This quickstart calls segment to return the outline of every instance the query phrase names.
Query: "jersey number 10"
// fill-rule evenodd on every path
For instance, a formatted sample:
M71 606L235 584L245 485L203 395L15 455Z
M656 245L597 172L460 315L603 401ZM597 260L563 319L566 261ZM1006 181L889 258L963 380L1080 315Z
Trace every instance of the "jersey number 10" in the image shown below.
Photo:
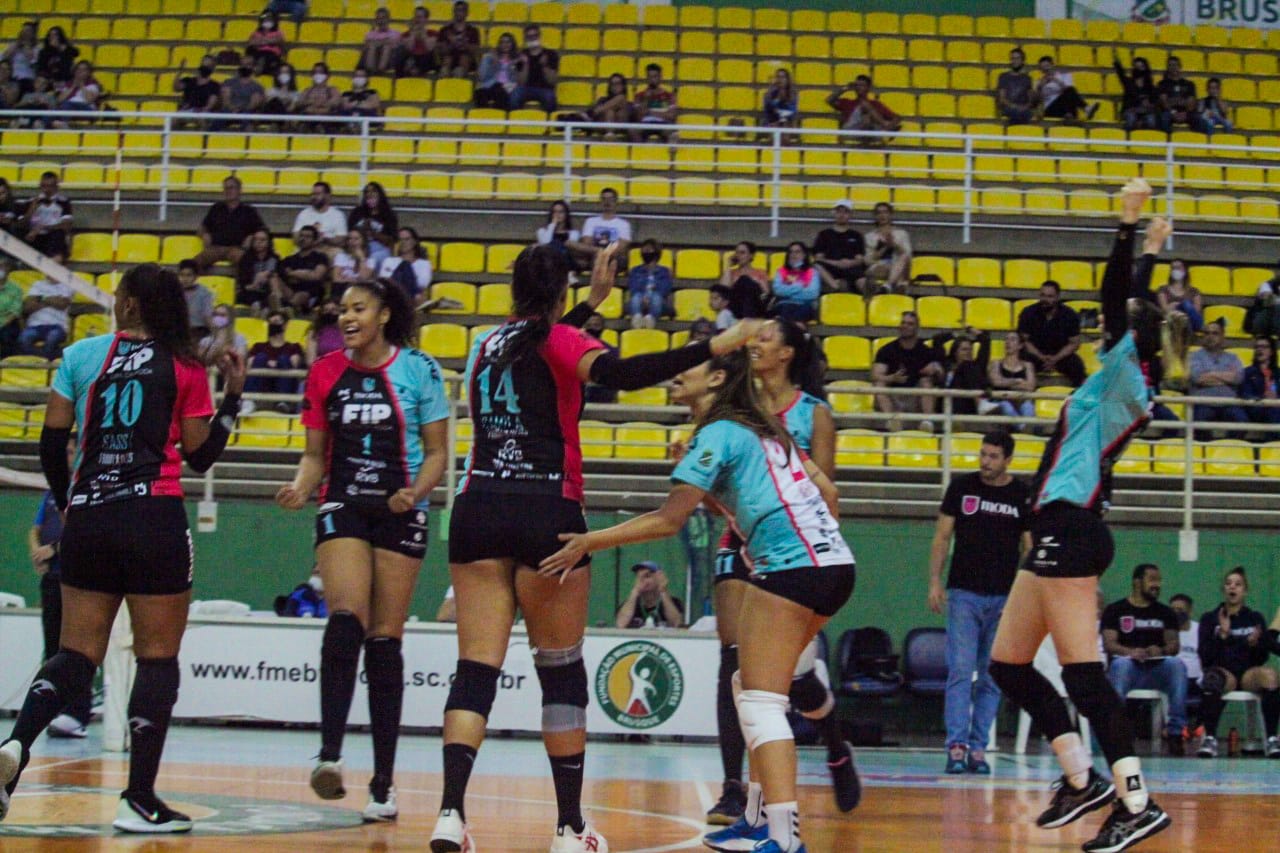
M511 365L505 368L499 378L497 388L490 394L490 377L493 366L486 366L477 377L481 400L481 415L491 414L493 409L493 403L501 403L508 414L519 414L521 411L514 385Z
M103 392L104 412L102 426L105 429L115 428L117 416L122 427L133 428L140 416L143 404L143 385L136 379L125 382L122 386L114 384L108 385Z

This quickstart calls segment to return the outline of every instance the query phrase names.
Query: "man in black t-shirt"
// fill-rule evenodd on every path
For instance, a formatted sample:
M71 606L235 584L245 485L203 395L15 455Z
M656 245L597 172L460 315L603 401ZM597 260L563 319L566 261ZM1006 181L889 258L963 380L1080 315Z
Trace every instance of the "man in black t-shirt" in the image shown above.
M1211 129L1201 113L1195 83L1182 76L1182 62L1175 56L1170 56L1167 60L1165 76L1157 86L1161 104L1160 121L1164 132L1171 132L1174 125L1185 124L1193 131L1208 133Z
M679 599L672 596L668 589L668 580L663 570L655 562L643 561L631 566L636 579L631 592L618 611L615 622L617 628L643 628L666 627L677 628L683 625L682 611L684 606Z
M216 58L211 55L207 55L202 59L195 76L184 76L185 62L176 74L173 86L174 91L181 94L178 111L184 113L212 113L218 110L220 90L220 85L212 79L216 66ZM209 128L202 123L198 126L205 130Z
M302 313L307 313L323 300L330 271L329 257L317 248L319 233L315 227L308 225L301 228L295 237L296 252L281 260L278 266L279 294L282 307L286 305Z
M1072 308L1061 303L1059 283L1048 279L1041 285L1039 301L1024 308L1018 318L1017 330L1023 342L1022 358L1032 363L1038 375L1055 371L1066 377L1073 387L1079 387L1085 379L1086 369L1082 359L1077 353L1081 340L1081 328L1080 317Z
M955 478L949 485L941 506L930 554L929 606L934 613L947 612L948 678L944 701L944 715L947 732L947 773L991 773L984 756L988 735L999 705L1000 693L988 671L996 630L1021 557L1031 543L1027 529L1031 492L1027 484L1007 473L1014 450L1014 439L1005 431L994 431L983 436L979 457L979 471ZM955 541L946 587L942 583L943 566L953 537Z
M1159 602L1161 574L1157 565L1145 563L1134 568L1130 596L1111 604L1102 612L1101 625L1104 648L1110 659L1108 678L1120 696L1125 697L1133 689L1151 689L1165 693L1169 700L1169 711L1166 723L1166 742L1171 755L1184 755L1183 731L1186 725L1186 705L1187 677L1185 665L1178 656L1180 619L1171 608Z
M254 233L266 227L257 211L250 204L241 201L242 181L233 174L223 180L224 199L212 205L206 214L197 231L204 244L204 248L194 259L200 274L216 263L224 261L234 266L238 264L249 241Z
M821 274L824 285L828 290L855 292L865 286L864 277L866 269L864 237L850 223L853 204L851 200L841 200L835 204L833 226L818 232L813 245L814 264Z
M531 24L524 28L524 47L517 61L519 85L512 98L513 107L518 108L530 101L534 101L549 114L557 108L556 87L558 80L559 57L557 52L542 46L539 25Z
M919 320L915 311L904 311L899 323L899 338L881 347L876 353L872 367L872 381L876 387L910 387L935 388L944 377L938 353L919 336ZM905 412L919 412L927 416L935 412L936 398L881 394L874 397L877 411L890 413ZM926 420L922 422L922 428L932 430L932 423ZM892 430L899 428L891 424Z

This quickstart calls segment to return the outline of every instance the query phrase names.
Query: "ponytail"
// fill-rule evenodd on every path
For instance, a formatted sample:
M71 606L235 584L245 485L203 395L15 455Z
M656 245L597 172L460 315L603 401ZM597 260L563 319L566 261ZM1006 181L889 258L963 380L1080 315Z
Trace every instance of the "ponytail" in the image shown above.
M563 253L551 245L539 245L526 248L519 254L514 263L512 286L513 312L518 319L512 326L512 332L505 336L505 344L496 359L496 367L503 368L536 352L549 337L551 330L551 312L567 288L570 267Z
M126 272L119 283L117 297L128 296L137 299L141 323L151 337L180 360L198 363L191 335L185 298L182 287L175 273L154 263L145 263L134 267Z

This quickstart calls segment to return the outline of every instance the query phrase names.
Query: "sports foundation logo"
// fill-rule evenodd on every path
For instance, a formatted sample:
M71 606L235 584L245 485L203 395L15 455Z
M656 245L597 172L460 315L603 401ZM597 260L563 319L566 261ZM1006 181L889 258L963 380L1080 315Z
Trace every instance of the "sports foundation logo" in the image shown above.
M651 642L639 640L621 644L609 652L600 663L594 680L596 697L605 713L615 722L628 728L643 730L655 727L670 719L682 702L684 685L683 673L675 657L663 647Z

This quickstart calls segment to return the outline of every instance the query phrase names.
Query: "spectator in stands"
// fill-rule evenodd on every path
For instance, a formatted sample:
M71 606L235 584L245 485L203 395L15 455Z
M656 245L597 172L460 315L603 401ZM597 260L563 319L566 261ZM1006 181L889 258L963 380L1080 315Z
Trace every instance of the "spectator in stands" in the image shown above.
M391 28L391 16L388 8L380 7L375 12L373 25L364 38L362 51L356 69L376 74L389 74L394 71L397 52L402 36Z
M71 255L72 204L68 198L60 192L58 175L50 170L41 174L39 194L28 203L23 219L26 230L25 241L38 251L51 257L57 255L65 259Z
M291 16L295 23L301 24L305 18L309 5L308 0L270 0L265 10L275 14Z
M229 77L223 82L220 92L220 109L224 112L239 115L250 115L259 113L265 101L266 93L261 85L254 77L253 59L246 55L242 57L235 76ZM252 129L252 120L245 120L240 122L220 123L219 129L239 127L243 131Z
M1165 75L1158 86L1161 108L1161 129L1169 133L1175 125L1187 125L1191 130L1208 133L1204 120L1200 113L1196 87L1194 82L1182 76L1182 62L1175 56L1168 56Z
M1247 309L1244 321L1244 330L1252 334L1273 337L1280 337L1280 262L1277 262L1274 277L1260 285L1251 306Z
M708 302L710 310L715 314L715 328L717 332L725 330L732 326L737 320L730 307L731 290L723 284L714 284L709 290Z
M16 106L17 110L29 111L53 110L57 105L57 95L49 78L43 74L39 74L35 79L32 91L23 94ZM40 129L49 127L51 121L44 119L28 117L19 118L17 123L19 127L28 127Z
M1192 331L1199 332L1204 324L1202 294L1191 285L1190 274L1185 261L1175 258L1171 263L1168 283L1157 291L1157 301L1162 311L1166 314L1180 313L1185 315Z
M943 376L943 387L954 390L987 391L989 386L988 377L990 346L989 332L969 326L952 340L950 333L942 333L934 337L933 344L942 356ZM958 415L978 415L978 398L958 397L952 400L952 411ZM942 349L949 341L951 346L949 351Z
M795 241L788 245L785 261L776 273L772 283L773 302L772 313L777 317L799 323L807 323L816 319L818 303L821 293L821 277L813 263L808 247L803 242Z
M659 318L674 316L674 308L672 303L673 277L670 269L660 264L662 249L657 240L650 238L643 242L640 251L642 264L631 269L628 274L628 295L627 312L631 319L631 328L653 328Z
M872 94L872 77L861 73L853 81L829 95L826 102L840 115L840 128L846 130L887 132L900 130L902 123L901 118ZM857 140L861 145L884 144L888 137L865 137Z
M1039 301L1024 308L1019 316L1017 330L1023 342L1022 358L1027 361L1041 374L1056 372L1064 376L1074 388L1083 383L1087 372L1083 361L1077 353L1081 339L1080 316L1071 308L1061 303L1059 283L1048 279L1040 286Z
M19 237L18 230L23 210L7 179L0 176L0 230ZM6 256L0 256L1 260Z
M668 588L669 582L665 573L658 564L651 561L642 561L632 566L635 581L627 598L618 610L615 620L616 627L620 629L654 628L659 627L678 628L683 626L683 604L679 599L672 596Z
M270 303L279 268L280 260L275 251L271 235L262 225L250 235L247 251L242 251L236 265L236 304L250 307L255 315L261 313Z
M0 255L0 359L19 353L18 342L22 327L23 304L25 296L19 284L10 277L13 263L7 255Z
M1073 85L1073 79L1070 73L1057 68L1052 57L1046 55L1039 59L1038 64L1041 75L1035 86L1035 96L1043 116L1051 118L1061 118L1068 122L1075 122L1083 110L1086 119L1092 119L1100 107L1100 103L1088 104Z
M537 24L528 24L524 30L524 47L517 62L517 70L519 86L513 97L513 108L518 108L531 101L537 102L543 110L549 113L557 109L556 86L558 80L559 56L556 51L543 47L540 28Z
M344 337L339 321L342 309L340 303L330 295L314 315L312 326L307 343L307 363L312 364L319 358L331 352L345 348Z
M215 365L227 351L233 350L240 354L242 358L247 358L248 346L246 338L235 329L235 315L231 306L224 303L216 306L212 316L212 331L200 341L197 347L197 355L205 365ZM241 415L251 414L255 408L250 400L244 400L241 406Z
M1193 599L1186 594L1178 593L1170 597L1169 605L1178 618L1179 632L1179 646L1178 657L1183 663L1187 676L1187 688L1188 696L1199 696L1200 692L1199 682L1203 675L1203 670L1198 651L1199 647L1198 625L1193 616ZM1192 720L1188 719L1188 731L1193 727Z
M911 242L908 233L903 229L894 227L893 218L894 208L889 202L879 202L874 208L875 227L865 235L866 253L866 280L863 291L869 295L877 291L905 293L910 282L910 272L913 255Z
M268 336L266 342L256 342L248 352L248 362L250 370L301 370L305 365L303 348L298 344L285 339L288 318L283 312L273 311L266 316ZM246 379L245 394L261 394L294 395L299 392L299 379L290 377L251 375ZM274 410L283 414L292 414L297 409L291 401L279 400L270 404Z
M633 106L633 120L642 124L664 125L675 124L678 110L675 91L663 85L663 75L661 66L656 63L650 63L646 65L646 83L644 87L637 90ZM671 136L668 132L653 129L635 133L633 139L656 137L668 142Z
M184 113L203 114L217 112L221 86L211 78L216 68L216 57L207 54L201 61L194 76L184 74L186 67L185 60L175 75L172 88L174 92L181 95L177 112ZM197 123L201 128L204 123Z
M445 76L456 77L466 77L474 74L479 63L480 47L480 34L476 27L468 22L469 4L464 0L456 0L453 6L453 17L449 24L440 30L438 44L440 73Z
M1010 52L1009 57L1010 69L1000 74L996 88L996 99L999 112L1009 125L1027 124L1033 120L1037 104L1036 91L1032 79L1025 69L1025 54L1021 47L1015 47Z
M359 283L371 283L374 279L378 268L371 259L368 248L368 242L364 233L358 230L348 231L343 248L334 256L331 269L332 294L340 298L342 293L351 285Z
M102 108L103 87L95 77L92 64L84 59L75 64L71 79L61 85L57 90L58 110L73 111L96 112ZM54 121L54 127L65 127L69 124L65 118Z
M347 217L331 204L332 188L328 182L319 181L313 184L310 205L299 212L294 221L293 231L296 235L305 226L313 226L319 236L321 246L338 248L344 245L347 232Z
M183 293L187 306L189 326L195 342L210 332L214 301L214 294L210 289L199 282L199 267L193 259L185 259L178 264L178 278L183 288Z
M853 202L847 199L836 202L833 211L833 225L818 233L813 244L815 263L826 289L833 291L857 292L865 288L866 248L864 236L851 225Z
M1156 129L1162 126L1160 98L1148 61L1144 57L1133 56L1131 73L1126 74L1120 61L1118 51L1114 51L1113 66L1122 86L1122 122L1126 131L1132 131L1136 129Z
M292 65L286 62L281 64L274 75L271 87L266 90L264 103L261 110L263 114L273 116L286 116L298 111L299 93L297 87L296 71ZM282 128L288 123L279 121L278 126Z
M200 274L204 274L212 265L222 262L238 265L250 238L257 232L266 230L262 218L252 205L241 200L242 182L236 175L229 175L222 182L224 199L210 207L197 230L197 234L204 243L204 248L194 259Z
M38 53L36 63L36 71L47 76L56 84L61 84L71 79L76 58L81 52L70 43L62 27L54 25L48 30Z
M0 58L11 63L13 76L19 82L24 94L33 88L39 65L38 61L40 48L38 40L36 22L29 21L22 24L15 41L5 49Z
M275 311L287 307L304 314L325 298L325 284L329 281L331 261L328 254L319 247L320 232L314 225L306 224L297 230L294 237L296 252L279 261L276 275L272 277L270 305Z
M395 245L398 228L398 218L389 201L384 188L379 182L371 181L363 189L360 202L347 216L347 226L349 231L359 230L364 233L371 263L375 269L390 255Z
M688 343L698 343L710 339L718 332L712 322L704 318L698 318L690 324L688 336Z
M740 241L726 256L720 284L728 290L728 309L737 319L763 317L765 313L765 302L771 291L771 281L766 269L754 267L757 246L749 241Z
M631 123L634 118L634 110L629 98L626 78L622 74L614 73L608 78L604 94L590 107L586 110L586 116L589 120L606 124ZM616 133L611 129L605 131L605 138L612 138Z
M418 6L414 10L408 29L401 35L396 56L396 70L399 77L423 76L437 73L439 69L439 60L437 51L439 40L439 31L429 26L429 10L423 6Z
M915 311L904 311L900 320L898 338L882 346L875 355L872 367L872 383L877 387L935 388L943 381L943 371L934 350L919 337L919 319ZM926 419L936 411L936 398L929 396L919 396L879 394L874 397L877 411L888 413L917 412L926 416L920 428L932 430L932 422ZM889 421L889 428L894 432L902 427L897 417Z
M1005 337L1005 349L1003 358L990 364L988 370L988 383L991 390L1030 394L1036 390L1036 377L1034 365L1022 359L1023 341L1018 332L1010 332ZM999 414L1008 417L1031 418L1035 416L1034 400L1021 396L998 400ZM1025 424L1017 424L1014 432L1025 432Z
M310 86L303 90L297 99L296 110L299 114L307 116L332 116L342 107L342 93L334 86L329 83L329 69L326 63L318 62L313 65ZM328 129L324 123L316 122L302 123L304 129L310 132L321 132Z
M764 96L763 107L762 126L795 128L799 126L798 95L788 70L780 68L775 72L774 79Z
M1220 128L1227 132L1234 131L1234 123L1232 119L1233 106L1221 96L1221 78L1213 77L1206 82L1206 95L1200 102L1200 123L1203 130L1207 135L1211 135L1215 129Z
M497 44L481 61L477 83L473 92L473 99L476 106L507 110L516 109L515 96L519 87L518 60L516 43L512 34L504 32L500 36Z
M1257 336L1253 341L1254 355L1252 364L1245 369L1239 393L1243 399L1274 401L1280 398L1280 371L1277 367L1277 353L1274 339L1266 336ZM1249 418L1253 423L1280 424L1280 407L1251 406L1246 409ZM1270 441L1280 439L1280 435L1273 433L1264 433L1263 440Z
M429 299L433 273L433 269L416 229L406 226L398 228L397 236L396 253L384 260L377 274L377 278L388 280L400 286L409 296L415 306L422 307Z
M556 246L567 258L572 268L578 271L586 270L598 249L595 245L584 242L580 231L574 227L571 211L567 202L559 199L550 206L546 223L536 231L536 244Z
M44 278L34 282L23 301L22 310L26 318L25 327L18 337L19 350L26 355L41 355L50 360L60 357L63 344L70 332L70 316L68 311L75 293L69 284L49 278ZM60 252L55 252L50 257L55 263L62 264L67 258Z
M1107 676L1119 696L1125 698L1133 689L1154 689L1168 696L1168 716L1166 720L1166 744L1169 755L1184 755L1183 733L1186 723L1186 698L1187 678L1186 667L1178 656L1180 623L1175 611L1160 602L1161 574L1156 564L1142 563L1133 570L1130 595L1109 605L1102 613L1101 633L1105 650L1109 657Z
M371 88L368 71L357 69L352 78L352 88L343 94L341 105L338 111L340 115L360 117L376 117L383 114L383 104L377 91ZM353 132L358 132L358 128L354 125L348 125L347 129Z
M284 60L287 49L286 40L278 25L278 18L275 12L268 10L260 14L258 27L250 34L244 54L249 60L252 75L274 75Z
M1225 322L1220 318L1204 325L1201 342L1203 348L1191 353L1188 364L1189 382L1188 394L1192 396L1231 398L1238 398L1244 370L1240 359L1233 353L1225 349ZM1238 423L1249 423L1248 415L1239 404L1198 404L1193 407L1193 420ZM1196 430L1196 440L1208 440L1212 437L1207 430ZM1230 435L1235 439L1239 434Z
M13 76L12 64L7 60L0 59L0 109L14 109L22 94L20 82Z
M589 382L585 385L584 394L584 401L588 403L602 403L609 404L617 402L618 393L616 389ZM593 312L583 325L583 331L594 338L600 340L607 352L617 355L617 348L605 341L603 335L605 328L605 318L599 312Z
M582 244L594 247L592 254L614 242L619 244L615 257L618 259L619 273L623 272L632 238L632 229L629 221L617 215L618 195L617 191L611 187L605 187L600 194L600 213L587 219L583 227L580 240Z

